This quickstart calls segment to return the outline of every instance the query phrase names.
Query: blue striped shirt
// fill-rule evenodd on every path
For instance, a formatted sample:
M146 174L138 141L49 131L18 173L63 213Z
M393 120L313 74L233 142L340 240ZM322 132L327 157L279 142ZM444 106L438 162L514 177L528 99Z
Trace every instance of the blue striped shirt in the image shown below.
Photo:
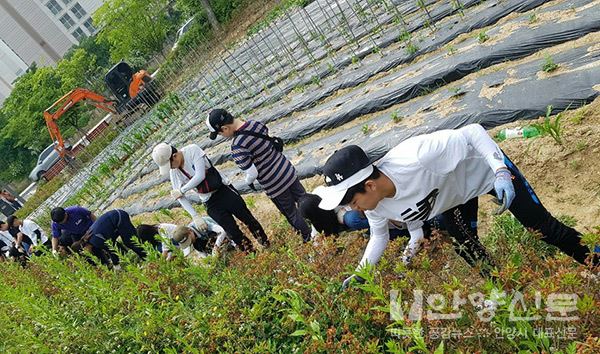
M268 140L248 135L239 134L234 137L232 144L232 157L235 163L243 170L247 170L254 164L258 172L258 180L270 198L276 197L288 189L297 178L296 170L288 159L281 153L275 150L272 143ZM237 131L250 131L266 135L268 135L268 128L263 124L257 121L249 120Z

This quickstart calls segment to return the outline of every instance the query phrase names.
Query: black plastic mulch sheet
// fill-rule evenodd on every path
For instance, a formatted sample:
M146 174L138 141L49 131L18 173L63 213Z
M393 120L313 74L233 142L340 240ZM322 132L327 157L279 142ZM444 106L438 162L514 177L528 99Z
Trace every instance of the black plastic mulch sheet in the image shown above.
M364 115L383 110L393 105L407 101L435 88L459 79L469 74L504 61L518 59L548 47L579 38L589 33L600 30L600 4L589 0L581 0L567 3L560 3L546 8L537 14L540 19L538 23L530 24L527 16L519 17L487 31L488 40L480 44L478 38L470 38L454 46L456 53L451 55L443 51L370 83L358 89L344 94L316 107L269 125L271 135L282 137L286 142L300 140L325 129L335 128ZM206 150L216 164L229 160L230 154L228 144ZM543 22L544 18L549 19L555 16L563 16L560 22L547 21Z
M441 89L437 92L400 105L396 111L398 117L404 117L405 122L394 123L389 113L380 115L367 122L369 133L364 134L360 125L334 133L324 138L298 147L292 151L287 152L302 177L307 177L318 173L328 156L341 147L354 143L364 148L373 160L379 158L400 142L412 136L444 129L458 128L471 123L480 123L487 129L521 119L533 119L545 115L547 106L551 105L553 114L569 109L574 109L593 101L600 93L594 88L600 81L600 33L595 33L583 38L578 46L569 49L570 43L561 51L552 55L553 61L560 66L555 72L547 73L540 70L546 59L527 60L523 63L480 76L468 81L457 90ZM304 152L298 157L298 151Z
M454 39L459 35L493 24L510 13L523 12L533 9L549 1L535 0L524 1L510 0L484 1L480 6L470 7L478 1L465 2L464 16L461 17L443 4L432 10L432 17L440 21L436 25L436 31L432 34L429 29L421 29L426 33L422 36L415 36L414 40L419 49L413 54L409 54L404 50L384 51L385 55L370 63L362 65L357 68L348 68L352 61L353 53L347 49L343 52L336 54L336 69L342 71L327 79L323 86L304 94L292 96L291 102L281 105L276 105L272 108L261 109L252 114L256 119L268 123L289 115L294 112L308 108L339 90L359 85L378 73L384 72L404 63L409 62L419 55L433 51ZM331 73L331 68L324 62L318 69L307 71L301 79L293 80L282 91L274 94L274 99L279 99L296 87L311 83L316 70L320 78L324 78ZM399 39L397 33L392 33L376 41L380 48L386 48ZM424 18L416 16L409 26L410 30L415 31L422 28L424 24ZM362 58L372 52L373 47L368 41L365 47L355 56ZM219 144L223 140L218 138L215 142L205 141L200 145L204 148ZM264 97L253 97L257 101L251 104L251 108L259 107L264 101ZM417 37L421 37L421 41L417 41Z
M552 49L551 57L559 67L554 72L546 73L541 70L545 60L542 55L535 55L514 63L500 64L498 68L487 73L470 75L459 82L456 90L444 88L432 93L398 105L395 109L396 115L402 119L396 124L389 113L379 115L365 122L369 129L367 135L363 131L363 125L332 130L331 135L286 151L286 155L291 159L302 179L319 173L324 162L334 151L346 145L355 144L361 146L373 160L378 159L398 143L412 136L443 129L456 128L473 123L479 123L488 128L521 119L532 119L544 115L548 105L553 105L553 113L577 108L594 100L600 93L594 89L600 82L600 33L596 32L578 40ZM179 205L168 197L154 205L148 205L145 197L125 210L135 214ZM240 171L234 168L222 171L234 181L234 186L244 193L250 191L242 184Z

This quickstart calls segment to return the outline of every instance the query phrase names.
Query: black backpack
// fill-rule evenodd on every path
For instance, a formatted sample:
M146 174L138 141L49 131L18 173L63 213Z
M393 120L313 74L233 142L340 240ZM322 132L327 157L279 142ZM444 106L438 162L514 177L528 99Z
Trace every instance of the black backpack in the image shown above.
M277 152L281 152L283 151L284 143L282 139L278 137L273 137L255 132L242 130L241 131L237 131L236 130L235 135L247 135L257 137L266 140L270 141L274 148Z

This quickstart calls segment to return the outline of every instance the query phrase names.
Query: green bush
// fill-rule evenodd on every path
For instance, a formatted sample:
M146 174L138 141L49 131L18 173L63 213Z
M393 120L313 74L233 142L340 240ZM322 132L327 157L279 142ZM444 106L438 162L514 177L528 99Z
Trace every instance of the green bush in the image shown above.
M488 247L500 266L495 284L481 281L477 273L456 255L449 244L428 244L428 250L418 255L410 269L397 262L404 245L402 240L391 242L376 270L368 269L359 273L367 282L341 291L341 281L359 258L366 242L357 232L323 240L317 246L302 245L287 225L269 225L269 229L276 231L271 248L257 254L225 253L221 259L208 258L197 264L178 257L168 263L146 246L149 258L141 264L131 252L122 257L122 271L112 271L102 266L94 269L81 256L58 260L50 255L33 258L25 269L13 262L3 263L0 269L0 310L0 335L10 339L0 343L1 352L166 352L245 352L254 353L277 352L390 352L394 353L444 351L474 352L483 349L493 352L512 352L520 350L555 352L570 350L588 337L594 341L594 332L600 323L599 310L593 304L594 284L584 280L568 257L545 254L545 259L539 259L538 243L504 215L493 228L497 235L488 242L505 242L499 248ZM532 291L577 293L580 297L576 337L569 340L540 336L535 330L540 323L509 320L509 303L516 288L529 296ZM455 289L464 295L478 291L486 295L495 289L508 292L491 322L481 322L473 306L465 305L464 318L450 321L429 320L411 321L406 317L413 300L413 289L423 289L425 294L442 294L450 300ZM456 340L432 339L427 331L441 326L463 333L472 331L489 334ZM389 294L392 289L398 291L399 307L406 314L392 320ZM493 334L496 328L506 331L521 330L517 338L500 340ZM541 322L545 326L559 331L561 322ZM519 250L523 252L521 266L516 266L514 256ZM454 312L450 307L444 313Z

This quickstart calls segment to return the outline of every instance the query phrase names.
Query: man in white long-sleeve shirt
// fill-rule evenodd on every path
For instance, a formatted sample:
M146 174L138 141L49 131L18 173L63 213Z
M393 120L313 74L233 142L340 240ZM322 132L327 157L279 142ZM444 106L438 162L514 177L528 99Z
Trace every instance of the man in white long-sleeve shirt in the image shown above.
M406 222L411 236L411 243L417 248L423 238L422 223L435 215L443 215L446 227L452 238L457 253L471 265L482 264L482 274L488 276L493 263L478 238L476 228L472 222L477 220L478 196L485 194L495 195L502 204L497 214L509 209L524 226L540 232L545 242L556 246L579 262L584 263L589 255L589 249L580 243L581 234L556 220L543 206L530 185L514 164L507 158L481 125L473 124L454 130L444 130L407 139L391 150L373 166L364 152L357 146L348 146L334 153L328 160L323 169L327 188L321 194L322 200L320 207L327 210L347 204L356 209L366 211L371 229L371 237L358 268L368 263L376 265L389 241L388 219ZM591 260L598 265L598 257ZM348 284L353 276L343 283Z
M247 207L239 193L231 186L229 181L216 170L202 149L197 144L190 144L178 150L174 147L165 143L160 143L154 149L152 155L154 161L159 166L161 175L169 174L173 189L171 194L191 216L198 230L205 232L208 228L207 224L197 213L185 195L190 192L195 191L199 194L200 201L205 204L208 215L220 225L241 250L253 250L252 242L242 233L235 220L234 216L244 223L259 243L267 247L269 242L263 228Z

